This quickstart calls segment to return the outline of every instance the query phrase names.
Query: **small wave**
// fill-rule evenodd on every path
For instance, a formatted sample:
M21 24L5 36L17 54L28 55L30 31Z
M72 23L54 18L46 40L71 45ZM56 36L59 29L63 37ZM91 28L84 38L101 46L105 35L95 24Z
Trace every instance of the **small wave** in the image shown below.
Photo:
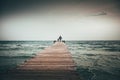
M31 55L29 56L0 56L0 59L4 59L3 58L5 59L12 58L30 58L34 56Z
M38 49L44 49L46 47L38 47Z
M16 46L23 46L21 44L17 44Z
M81 54L83 55L92 56L96 56L96 54Z

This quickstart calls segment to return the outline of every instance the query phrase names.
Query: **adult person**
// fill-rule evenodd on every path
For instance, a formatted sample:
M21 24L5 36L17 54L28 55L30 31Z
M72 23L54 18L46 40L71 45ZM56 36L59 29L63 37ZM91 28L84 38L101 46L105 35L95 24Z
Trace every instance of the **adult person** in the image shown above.
M60 35L58 39L61 43L62 40L62 36Z

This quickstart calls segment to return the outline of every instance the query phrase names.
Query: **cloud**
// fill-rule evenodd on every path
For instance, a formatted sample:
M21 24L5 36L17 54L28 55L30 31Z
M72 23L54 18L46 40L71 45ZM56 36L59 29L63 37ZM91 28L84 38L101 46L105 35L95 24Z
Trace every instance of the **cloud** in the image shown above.
M107 15L107 12L103 11L96 13L89 16L102 16Z

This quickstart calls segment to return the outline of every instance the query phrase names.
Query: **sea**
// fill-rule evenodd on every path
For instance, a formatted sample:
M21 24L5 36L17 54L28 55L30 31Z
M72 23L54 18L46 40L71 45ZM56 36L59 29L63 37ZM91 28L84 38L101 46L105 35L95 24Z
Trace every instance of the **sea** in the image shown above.
M77 41L73 40L75 41L67 41L65 42L68 47L69 51L70 51L75 62L77 66L77 70L82 78L84 79L82 80L120 80L120 41ZM9 70L11 70L15 68L26 61L27 60L33 57L39 53L47 47L52 45L53 43L53 41L0 41L0 73L3 73Z

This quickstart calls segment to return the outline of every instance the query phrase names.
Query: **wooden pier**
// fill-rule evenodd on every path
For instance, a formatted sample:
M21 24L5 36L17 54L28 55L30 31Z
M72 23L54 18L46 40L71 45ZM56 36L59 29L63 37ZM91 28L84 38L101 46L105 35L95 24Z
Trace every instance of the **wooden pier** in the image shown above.
M75 62L73 60L71 54L68 50L66 45L62 42L55 42L53 45L47 48L46 48L34 57L24 62L26 63L22 64L14 70L8 72L7 75L2 76L5 77L4 80L81 80L78 73L77 74Z

